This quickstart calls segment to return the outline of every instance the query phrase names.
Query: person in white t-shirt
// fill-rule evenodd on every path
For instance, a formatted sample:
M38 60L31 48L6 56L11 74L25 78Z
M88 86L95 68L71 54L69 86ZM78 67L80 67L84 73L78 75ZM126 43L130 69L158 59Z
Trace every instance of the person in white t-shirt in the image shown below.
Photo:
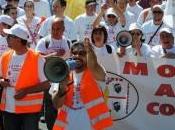
M139 25L140 26L144 25L142 24L145 23L147 21L154 19L153 18L153 16L152 9L154 5L161 5L162 4L162 0L148 0L149 2L150 7L145 9L141 11L139 16L137 20L137 22Z
M94 49L95 55L96 53L98 63L104 67L106 71L112 70L110 69L113 68L115 69L112 71L116 72L117 68L116 60L117 57L115 48L111 44L107 44L107 42L108 34L106 28L103 26L97 26L99 27L95 27L92 32L91 37L92 45Z
M54 19L53 18L52 25L51 35L46 36L41 39L40 40L37 45L35 49L38 52L43 55L46 59L52 56L57 56L63 59L66 59L70 57L70 50L71 42L69 42L69 40L65 38L63 32L64 34L64 28L65 30L64 23L64 19L58 17ZM45 109L44 113L45 115L45 119L47 126L49 130L52 130L53 124L54 124L57 112L54 108L49 94L47 90L45 93ZM54 86L53 82L51 85L52 86Z
M38 123L39 119L38 117L42 107L43 101L43 93L42 91L49 88L49 83L46 78L43 71L45 60L39 54L28 48L27 44L28 34L26 29L22 25L16 24L10 29L4 29L3 31L8 35L7 40L8 38L8 44L11 49L7 52L2 55L0 63L0 78L1 76L0 84L3 88L3 93L1 99L1 103L0 108L3 112L4 128L6 130L38 130Z
M151 46L151 47L156 45L160 44L159 30L162 28L167 26L167 25L163 23L163 21L164 11L160 5L156 5L152 7L154 8L152 10L153 14L153 19L146 22L141 26L143 32L145 36L145 44L147 44Z
M90 43L90 39L85 39L84 43L82 42L77 42L72 45L71 50L72 57L74 58L79 65L75 70L71 71L70 72L70 79L67 78L62 81L59 82L59 90L54 92L52 95L54 106L59 110L58 112L57 119L55 122L53 130L59 129L74 130L105 130L109 129L112 125L111 115L109 114L109 110L106 103L105 104L104 99L101 88L97 82L99 81L104 82L105 78L105 72L103 68L98 64L96 55L95 54ZM72 71L72 76L71 74Z
M33 0L26 0L26 2L24 4L25 15L22 16L17 18L17 22L25 27L26 27L26 28L28 31L29 37L28 42L30 43L29 46L34 49L36 46L39 39L39 37L38 32L40 28L42 23L44 20L36 16L35 17L34 8L34 4Z
M97 15L96 14L96 4L97 6L96 0L85 0L85 13L81 14L80 15L76 17L74 21L77 33L78 40L82 41L82 39L83 41L85 37L90 38L93 27L93 23Z
M76 31L74 23L69 17L64 15L64 12L67 4L66 0L54 0L52 4L53 16L49 17L43 22L42 26L39 31L39 33L40 37L44 37L48 35L51 31L52 19L57 18L55 17L60 17L64 19L65 29L64 33L65 37L69 39L73 42L77 40Z
M127 7L127 2L128 4L127 0L119 0L116 2L115 2L112 0L110 0L110 4L115 11L116 13L120 18L120 22L123 27L125 30L129 30L129 28L130 24L135 22L136 20L134 14L132 13L126 9Z
M115 12L113 8L110 7L110 9L107 4L103 4L101 7L101 9L96 18L94 21L93 26L94 27L101 25L105 27L106 28L108 33L108 37L107 44L111 44L117 49L116 41L116 37L119 32L125 29L120 22L120 18L118 16Z
M144 43L143 33L141 29L137 24L138 23L132 23L129 28L129 31L132 36L132 38L131 45L127 46L125 49L125 54L121 54L121 55L134 56L150 57L152 57L152 51L149 45L145 44Z
M0 18L0 56L6 51L9 49L8 46L6 37L8 36L3 32L3 29L10 29L14 22L14 21L10 16L6 15L1 15Z
M137 2L137 0L128 0L128 2L126 10L127 10L134 14L136 20L137 20L140 14L140 13L143 9Z
M160 58L164 57L169 58L175 58L175 52L174 37L172 31L170 28L164 27L166 28L162 28L160 31L160 45L157 45L152 48L152 52L154 57L156 58Z

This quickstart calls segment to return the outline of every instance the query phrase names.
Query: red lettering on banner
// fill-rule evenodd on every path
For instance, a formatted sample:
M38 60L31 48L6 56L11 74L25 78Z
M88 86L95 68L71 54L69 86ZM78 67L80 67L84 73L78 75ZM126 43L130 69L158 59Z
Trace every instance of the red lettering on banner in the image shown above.
M138 75L140 73L142 75L148 75L148 73L147 64L145 63L137 63L137 64L133 62L126 62L124 67L123 74L131 74L132 73L134 75Z
M171 65L162 65L158 67L157 71L160 76L169 78L170 77L174 77L175 75L175 67Z
M173 105L169 104L160 104L156 102L151 102L153 103L149 103L147 106L147 110L150 114L155 115L159 115L160 114L164 115L169 116L173 115L175 113L175 109Z
M157 91L156 91L155 95L158 96L164 96L165 95L169 97L175 97L175 94L170 84L161 84Z
M147 111L153 115L158 115L159 113L158 106L159 108L159 103L149 103L147 106ZM157 107L157 111L156 109Z

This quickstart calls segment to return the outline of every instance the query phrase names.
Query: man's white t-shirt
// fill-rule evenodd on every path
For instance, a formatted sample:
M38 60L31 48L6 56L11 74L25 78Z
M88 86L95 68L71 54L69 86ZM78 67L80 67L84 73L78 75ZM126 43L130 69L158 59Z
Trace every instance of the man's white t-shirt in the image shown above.
M41 39L40 39L35 49L37 52L42 53L46 55L52 53L57 52L61 49L65 50L65 54L62 56L60 57L64 59L71 57L70 56L70 46L72 45L68 45L71 43L64 37L63 38L59 40L52 38L51 39L51 35L50 35L45 37ZM48 49L47 47L46 43L47 44L48 44ZM47 43L45 42L50 42L48 43Z
M65 16L64 17L64 25L65 27L64 36L72 41L72 40L76 40L77 39L75 26L73 22L69 17ZM48 17L43 23L39 31L39 35L43 37L44 37L50 34L51 32L51 28L53 20L55 17L56 16L50 16L52 17Z
M85 13L83 14L82 14L76 17L74 21L77 33L78 40L82 41L86 37L90 39L91 39L91 34L93 27L92 25L96 17L96 15L90 16L89 16Z
M7 79L11 80L10 81L10 84L13 86L17 85L16 84L16 82L20 73L21 68L24 63L24 61L27 55L27 53L26 53L22 55L18 55L15 53L13 53L12 59L10 63L9 64L7 74ZM3 89L6 89L6 104L5 111L12 113L14 113L15 109L14 107L15 105L15 101L14 97L15 93L15 88L13 87L8 87ZM38 64L38 74L40 82L46 81L47 80L44 74L44 73L43 69L40 68L44 68L44 66L45 60L43 58L39 57ZM2 72L1 65L0 63L0 76L2 76ZM29 70L30 72L30 67Z

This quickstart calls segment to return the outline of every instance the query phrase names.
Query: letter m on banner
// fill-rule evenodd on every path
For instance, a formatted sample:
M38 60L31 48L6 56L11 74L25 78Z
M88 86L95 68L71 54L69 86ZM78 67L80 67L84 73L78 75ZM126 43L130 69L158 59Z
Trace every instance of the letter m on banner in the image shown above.
M124 66L123 73L124 74L125 74L140 75L138 74L142 75L148 75L148 73L147 64L145 63L140 63L130 62L126 62Z

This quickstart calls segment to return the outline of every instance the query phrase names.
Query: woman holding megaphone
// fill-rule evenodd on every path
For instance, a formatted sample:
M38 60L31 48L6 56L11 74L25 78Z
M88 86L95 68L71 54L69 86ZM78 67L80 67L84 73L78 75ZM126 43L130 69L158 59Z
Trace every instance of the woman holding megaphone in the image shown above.
M135 23L132 23L129 28L129 32L131 36L129 36L127 37L131 37L130 44L126 44L129 46L120 46L120 48L118 54L121 57L125 55L132 56L137 56L152 57L152 52L150 47L148 46L150 45L144 44L143 34L142 31L139 26Z
M90 39L85 39L83 44L82 42L77 42L72 45L71 50L72 57L80 63L82 64L81 67L76 68L74 71L71 71L69 78L65 78L64 80L59 83L59 90L58 92L53 94L52 96L55 107L60 109L59 110L57 116L57 118L54 125L53 130L61 130L59 129L68 130L79 130L83 128L83 130L90 130L95 129L93 130L105 129L111 126L112 124L112 120L107 106L104 101L103 95L97 82L98 81L105 81L105 75L106 75L103 68L98 64L96 55L95 54L93 48L90 43ZM97 119L101 119L102 120L97 120Z

